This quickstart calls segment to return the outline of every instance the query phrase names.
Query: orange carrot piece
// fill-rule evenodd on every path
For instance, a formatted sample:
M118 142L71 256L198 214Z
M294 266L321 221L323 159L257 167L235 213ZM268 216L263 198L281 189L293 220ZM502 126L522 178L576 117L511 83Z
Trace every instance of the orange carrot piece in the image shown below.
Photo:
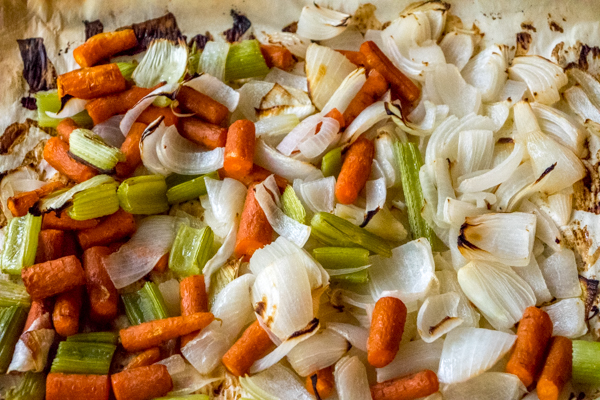
M173 112L170 107L159 107L151 105L142 112L136 121L147 125L153 122L160 117L164 117L163 121L166 126L171 126L177 124L178 118Z
M38 202L40 198L45 196L57 190L64 188L65 185L61 182L57 181L53 181L48 183L41 188L31 191L19 193L7 199L7 207L16 218L27 214L30 208L34 206Z
M288 70L292 68L294 64L294 59L292 53L288 49L283 46L273 45L267 45L261 44L260 49L268 67L271 68L275 67L284 70Z
M113 63L75 70L58 76L57 83L59 97L61 98L67 95L82 99L91 99L123 91L127 88L127 82L121 73L117 65Z
M377 101L380 97L384 95L388 88L388 84L385 79L377 70L373 69L369 73L368 77L366 81L347 107L344 113L344 119L348 125L365 109Z
M210 97L187 86L182 86L176 96L180 106L196 114L196 116L205 121L214 124L219 125L227 118L229 111L225 106Z
M348 125L347 124L347 123L344 116L337 108L334 108L326 114L325 117L329 117L334 119L337 120L340 126L340 130L341 129ZM319 123L316 129L316 133L318 133L322 124L323 123Z
M420 89L407 77L399 70L394 65L384 53L379 48L373 41L368 41L361 44L360 51L365 57L366 63L369 68L377 70L385 79L390 85L393 91L400 97L412 102L416 101L420 96Z
M377 368L382 368L391 363L397 354L402 337L407 316L407 308L401 300L393 297L382 297L376 303L372 315L372 319L367 346L368 360L369 364Z
M236 258L243 257L247 262L254 252L272 242L273 230L264 212L255 198L254 185L249 187L241 217L236 240L235 251Z
M273 346L273 344L268 334L260 325L257 320L246 329L242 335L227 352L223 357L222 361L226 368L233 374L237 376L242 376L246 374L254 362L264 356Z
M572 341L566 337L556 336L551 339L548 355L540 377L537 384L537 391L539 400L558 400L560 393L567 382L571 379L572 369Z
M359 51L337 50L336 51L342 54L351 62L357 66L367 68L367 63L365 55Z
M78 231L78 239L81 246L84 250L94 246L103 246L132 235L136 230L136 224L133 215L121 209L116 212L108 216L94 228Z
M165 365L159 364L155 364L126 370L111 376L112 387L116 400L149 400L166 395L173 387L172 379Z
M205 281L203 275L193 275L183 279L180 283L180 307L182 316L190 315L199 312L208 312L208 296L206 292ZM193 332L187 335L186 335L181 338L181 346L184 346L196 336L199 332Z
M79 257L81 253L78 245L75 233L72 231L65 231L62 257L73 255Z
M132 174L141 163L140 143L143 133L147 126L148 125L138 122L134 122L125 140L122 144L120 149L126 158L126 161L117 163L115 170L118 177L125 178Z
M179 337L204 328L214 320L214 314L207 312L200 312L185 316L174 317L147 322L120 330L121 343L126 350L130 352L139 351L158 346L165 341Z
M227 129L213 124L207 123L193 117L179 119L177 126L178 130L181 135L187 139L195 143L210 149L214 149L218 147L223 147L226 145Z
M316 395L315 390L313 383L313 378L316 374L316 390L320 398L323 399L330 397L333 393L335 388L335 383L333 371L333 365L319 370L313 375L306 378L306 388L312 395Z
M118 251L127 241L128 240L120 240L109 244L108 247L111 253Z
M65 142L68 143L69 141L70 135L74 130L79 129L79 127L75 122L75 121L70 118L65 118L59 122L56 128L58 136Z
M46 386L46 400L108 400L110 393L110 381L108 375L88 375L52 373L47 375Z
M359 137L350 147L343 162L341 170L336 183L335 192L337 200L343 204L352 204L356 199L369 177L374 156L374 146L373 142L363 137Z
M136 46L138 42L133 29L126 29L121 31L107 32L100 33L91 37L83 44L74 49L73 56L76 62L82 67L90 67L105 59Z
M56 229L65 231L72 230L79 230L93 228L97 226L100 220L96 219L92 219L79 221L70 218L66 212L56 211L50 211L50 212L43 214L42 225L42 230L47 229Z
M44 159L54 168L61 173L65 175L75 182L80 183L85 181L97 175L97 171L91 167L80 163L72 158L68 153L69 151L69 145L57 137L51 137L46 143L43 153Z
M254 123L248 120L238 120L231 125L227 133L227 138L225 147L224 164L223 168L227 174L235 179L248 175L254 166L253 162L256 136Z
M156 273L161 273L165 272L168 267L169 253L167 253L161 257L155 265L153 269L153 271L158 272Z
M157 346L144 351L140 353L131 360L124 368L124 370L128 370L140 367L151 365L161 360L160 350Z
M135 86L122 92L94 99L88 102L85 107L95 126L96 125L107 120L111 117L118 114L123 114L135 106L137 102L154 90L157 87L151 88L143 88Z
M33 299L42 299L71 290L79 286L85 285L85 274L78 259L74 256L68 256L54 260L31 266L23 269L21 274L26 290Z
M506 368L507 372L518 376L526 387L531 386L543 366L543 361L547 346L552 335L553 325L551 320L546 312L538 308L532 306L525 310L518 327L516 343L512 354Z
M52 310L52 305L50 299L45 299L41 300L33 300L30 308L23 332L27 331L31 327L33 323L45 314L48 314L48 318L41 321L44 322L38 329L52 329L52 324L49 313L50 314Z
M90 306L90 313L93 320L106 321L110 321L116 317L118 310L119 295L103 264L103 258L109 255L111 252L109 248L100 246L96 246L87 249L83 254L83 266L85 273L87 290Z
M439 391L439 382L436 374L430 370L425 370L406 377L393 379L383 382L375 384L371 386L371 394L373 400L412 400L428 396Z
M64 255L63 252L65 237L64 231L51 229L47 229L45 230L41 230L39 234L38 245L36 254L35 263L42 263L60 258Z
M77 287L69 291L63 293L58 296L56 300L52 317L55 329L58 334L65 337L73 335L77 333L79 329L79 320L82 303L82 287Z
M253 184L262 182L269 177L272 173L264 168L254 164L250 172L244 176L235 178L248 187ZM275 174L275 179L278 187L282 193L287 186L289 182L285 179ZM223 168L219 170L219 175L223 178L227 177L232 178L234 177L230 175Z

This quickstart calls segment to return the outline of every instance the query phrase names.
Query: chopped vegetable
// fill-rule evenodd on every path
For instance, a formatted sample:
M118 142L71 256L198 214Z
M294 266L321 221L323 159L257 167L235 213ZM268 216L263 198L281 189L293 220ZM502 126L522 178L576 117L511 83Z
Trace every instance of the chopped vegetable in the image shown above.
M23 269L21 275L27 291L33 299L42 299L65 292L85 284L85 274L78 259L73 255L39 264Z
M6 392L6 400L44 400L46 388L45 387L46 378L44 373L40 373L26 372L23 376L18 386L12 388Z
M369 251L365 249L359 248L327 247L313 249L313 255L317 261L327 269L352 269L367 266L369 263ZM369 280L367 268L362 270L341 275L331 275L330 278L336 281L344 281L352 283L365 283Z
M226 368L233 374L239 377L243 376L247 373L254 362L264 356L267 351L273 346L273 344L268 334L260 325L258 321L256 321L246 329L242 335L228 351L223 357L222 361Z
M126 29L120 31L99 33L86 40L86 42L73 50L73 56L76 62L82 67L90 67L96 64L100 61L108 58L118 53L129 49L137 45L137 39L133 29Z
M281 198L282 207L283 211L286 215L303 224L305 223L306 215L306 211L300 200L296 194L292 186L288 185L282 195Z
M333 371L333 367L331 366L319 370L314 374L306 378L306 388L308 392L314 395L317 393L323 400L329 397L333 394L335 387L335 383Z
M51 373L82 374L103 375L108 374L113 355L117 346L113 344L94 342L63 341L59 345L57 353L52 363Z
M18 306L11 306L0 309L0 373L5 374L11 361L15 347L19 339L27 318L27 312L25 308Z
M75 129L69 137L70 153L77 157L94 166L98 169L104 171L109 171L113 169L117 163L125 161L125 156L120 150L105 143L103 139L90 130L80 129Z
M188 86L182 86L178 92L176 99L179 103L179 105L195 114L201 119L210 123L218 125L222 123L229 114L227 107L208 96Z
M166 193L167 189L165 178L161 175L147 175L130 178L122 182L117 191L120 206L124 210L133 214L158 214L169 210Z
M77 235L80 245L84 250L90 247L96 246L107 245L132 235L136 230L136 223L133 215L119 208L119 210L105 219L95 227L79 231Z
M71 336L77 333L79 329L79 320L82 303L82 297L83 295L81 287L77 287L59 295L56 300L52 317L55 330L60 335L66 337Z
M199 67L201 71L206 73L219 79L224 81L226 64L228 58L228 54L230 50L230 44L222 42L209 41L206 45L200 57Z
M65 185L61 182L55 181L46 184L40 188L32 191L19 193L7 199L7 207L11 212L14 217L21 217L26 215L31 207L35 206L39 199L50 194L55 191L62 189Z
M369 338L367 343L368 363L377 368L382 368L391 363L397 354L404 330L407 314L407 308L401 300L393 297L382 297L377 301L373 310L370 329Z
M371 387L372 400L393 400L397 399L408 400L414 400L431 395L439 390L439 383L436 374L430 370L425 370L407 377L397 378L376 384Z
M117 345L118 343L118 334L111 332L89 332L70 336L67 338L67 342L76 342L97 343L101 343Z
M325 154L322 160L321 169L322 172L325 177L333 176L337 178L341 172L342 166L342 147L338 147Z
M78 400L82 399L91 400L108 400L110 393L110 381L108 375L88 375L51 373L47 375L46 386L46 400Z
M78 193L73 196L73 205L69 208L67 212L70 217L75 220L83 220L92 219L113 214L119 210L119 199L116 192L119 185L115 182L105 184L88 189Z
M216 172L212 172L208 174L195 177L191 176L189 180L178 182L169 188L166 193L169 204L175 204L199 198L199 197L207 194L205 180L205 178L215 179L219 179L219 174ZM167 178L167 184L169 180L173 175L172 175Z
M165 365L158 364L140 367L123 371L111 376L112 387L116 400L145 400L166 395L173 387L173 381Z
M57 259L63 256L63 250L65 243L65 232L60 230L47 229L45 230L41 230L38 237L38 245L36 253L35 263L40 263Z
M236 240L235 253L237 257L244 257L247 261L251 257L254 252L259 249L272 242L273 229L269 223L265 214L255 197L254 186L250 186L247 193L241 218Z
M69 154L69 145L57 137L53 137L48 140L44 148L43 156L49 165L76 182L81 183L86 181L97 175L97 171L93 168L83 164L73 159Z
M169 268L178 276L183 277L200 274L204 266L208 260L214 239L214 235L211 228L207 227L200 229L196 229L184 224L181 224L170 253L169 260Z
M7 280L0 280L0 307L20 306L25 307L29 307L31 303L30 298L24 286Z
M26 216L14 218L9 222L4 243L1 260L2 272L13 275L19 275L24 267L33 265L36 255L40 230L42 221L41 217L28 214Z
M372 141L361 137L352 144L348 150L336 182L336 189L335 193L338 201L343 204L352 204L357 198L359 193L365 185L369 177L374 156L374 145Z
M256 136L254 123L248 120L238 120L229 127L225 148L224 164L223 167L228 176L235 179L248 175L253 167L253 162Z
M153 347L142 352L135 357L125 366L124 370L132 369L145 366L151 365L161 360L160 349L157 347Z
M270 45L260 44L260 50L262 55L269 69L270 68L278 68L282 70L287 70L291 69L294 63L293 55L288 49L283 46Z
M600 381L600 368L598 368L598 362L600 355L600 342L594 342L579 340L572 341L573 353L572 361L573 363L572 369L573 380L576 382L591 384L598 384Z
M43 128L56 128L61 121L61 119L49 117L46 113L49 112L59 112L61 108L61 102L57 90L42 92L35 93L35 97L37 106L37 117L38 125ZM77 124L78 127L87 128L91 128L93 123L88 112L83 111L69 118Z
M81 99L91 99L123 91L127 88L127 82L121 73L119 67L115 64L105 64L103 65L80 69L68 72L59 76L57 80L58 92L58 96L62 98L67 95Z
M566 383L571 379L573 358L573 346L571 340L562 336L554 336L551 340L545 363L537 384L537 389L539 400L554 400L558 399Z
M181 315L185 316L200 312L209 312L208 301L208 296L206 292L205 280L203 275L192 275L181 280L180 285L180 303ZM196 336L198 332L194 332L182 337L182 347Z
M260 43L256 40L245 40L241 42L231 45L227 57L225 72L225 80L229 81L255 77L263 77L270 71L261 52Z
M138 325L142 323L170 317L162 295L155 283L151 282L146 282L142 288L135 292L122 295L122 299L125 306L125 311L131 325Z

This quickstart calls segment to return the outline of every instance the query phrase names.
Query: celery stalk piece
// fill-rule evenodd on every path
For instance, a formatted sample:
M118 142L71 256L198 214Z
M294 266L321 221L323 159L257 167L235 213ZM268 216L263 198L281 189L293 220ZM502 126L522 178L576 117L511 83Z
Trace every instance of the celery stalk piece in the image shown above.
M200 274L203 268L208 260L214 239L214 235L210 227L206 227L201 229L196 229L181 223L171 250L169 258L169 267L178 277L185 277Z
M21 376L21 379L18 385L10 389L6 392L5 399L8 400L44 400L45 395L46 378L44 372L37 373L31 372L27 372Z
M76 342L99 343L114 344L114 345L118 344L118 334L114 332L91 332L87 333L83 333L70 336L65 339L69 342Z
M120 149L106 144L102 138L90 130L84 129L75 129L69 137L69 152L75 156L94 166L101 171L109 171L113 169L118 162L122 162L126 160L125 156Z
M203 176L205 176L201 174L195 175L182 175L174 173L169 175L164 179L166 180L167 188L170 189L173 187L199 177ZM214 179L218 179L218 176L217 178Z
M288 185L285 190L281 198L282 207L285 214L297 221L304 224L306 219L306 211L301 202L297 196L292 186Z
M262 55L259 42L256 40L246 40L232 45L228 52L225 71L225 80L229 81L257 77L263 77L268 74L269 69Z
M123 181L119 187L117 192L121 208L130 213L135 214L144 214L148 215L161 213L167 211L169 208L166 195L167 189L165 178L161 175L147 175L129 178Z
M152 282L146 282L142 288L136 292L121 295L125 306L126 315L132 325L138 325L142 323L160 319L164 319L169 317L168 311L162 295L156 284Z
M329 247L322 247L313 249L313 256L325 269L333 269L354 268L363 266L369 264L369 250L361 248Z
M70 217L76 220L86 220L101 217L115 213L119 208L119 199L116 192L118 183L114 182L94 187L75 194L73 197L73 205L69 208L67 212Z
M572 377L573 381L583 383L596 385L600 384L600 342L594 342L579 340L572 340L573 350L573 354Z
M13 275L20 275L23 267L27 267L34 264L38 243L38 238L41 228L42 216L34 216L30 213L22 217L14 218L8 224L1 260L2 272Z
M391 257L392 253L392 246L385 240L364 229L359 227L344 219L325 212L319 212L314 215L311 221L312 233L314 232L317 239L333 246L352 247L357 245L385 257Z
M201 67L200 64L200 59L202 51L197 49L196 42L194 42L192 47L189 52L188 57L188 62L187 69L189 76L193 76L200 72Z
M228 59L228 54L230 50L230 44L225 42L208 41L200 57L199 66L202 72L207 73L223 81L225 76L226 63Z
M0 373L5 374L11 361L15 346L23 330L27 317L27 312L26 308L18 306L13 306L0 309Z
M115 181L113 178L107 175L98 175L76 185L69 189L64 189L54 192L49 195L44 197L41 199L39 208L43 212L62 208L67 202L71 200L76 193L82 192L85 190L108 183L114 183Z
M56 128L62 119L58 119L50 117L46 114L46 111L53 112L58 112L62 106L56 90L51 91L43 92L39 92L34 95L36 99L38 125L41 127L45 127ZM85 110L71 117L79 127L86 128L91 128L93 125L93 121L87 112Z
M0 307L20 306L25 307L29 307L31 303L31 299L24 286L10 281L0 281Z
M355 272L349 274L330 276L331 281L338 282L344 282L354 284L363 284L369 282L368 270L367 269Z
M199 197L207 194L207 192L204 178L207 177L213 179L220 179L217 171L203 175L190 179L191 180L180 181L182 178L173 179L172 182L176 182L168 189L166 194L169 204L175 204L191 200L198 199Z
M79 374L85 374L104 375L108 374L112 358L117 346L112 344L82 342L64 341L59 344L57 353L52 363L51 369L51 373Z
M326 153L322 160L321 169L322 172L325 177L333 176L337 177L341 171L342 165L342 150L340 146Z
M116 63L121 73L125 79L131 82L133 82L132 75L138 64L139 63L135 60L134 60L130 62L118 62Z
M209 396L202 394L188 394L190 395L170 396L156 398L153 400L209 400Z

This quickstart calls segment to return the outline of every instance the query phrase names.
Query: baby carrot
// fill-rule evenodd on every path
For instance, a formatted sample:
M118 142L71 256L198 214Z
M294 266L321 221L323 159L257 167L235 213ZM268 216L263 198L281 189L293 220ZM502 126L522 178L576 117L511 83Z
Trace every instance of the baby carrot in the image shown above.
M361 136L349 147L339 175L336 183L335 192L337 200L343 204L352 204L356 199L369 177L374 156L374 146L373 142Z
M246 374L254 362L262 357L272 348L273 344L268 334L260 325L257 320L246 329L242 335L227 352L223 357L222 361L226 368L233 374L237 376L242 376Z
M173 112L170 107L158 107L151 105L142 112L136 121L147 125L151 123L160 117L164 117L163 122L166 126L171 126L177 124L178 118Z
M161 360L160 349L157 347L153 347L142 352L133 358L124 368L124 370L128 370L140 367L151 365Z
M181 315L184 316L190 315L199 312L208 312L208 297L206 291L204 276L202 275L193 275L183 279L180 283L180 303ZM184 346L196 336L198 332L193 332L187 335L186 335L181 338L181 346Z
M51 229L40 230L35 261L35 263L41 263L57 259L63 256L63 249L65 238L64 231Z
M316 389L320 398L323 399L330 397L333 393L335 386L334 376L333 371L333 365L319 370L313 375L306 378L306 388L312 395L316 395L315 390L313 383L313 380L316 374Z
M294 59L292 53L288 49L283 46L273 45L267 45L261 44L260 49L268 67L271 68L275 67L284 70L288 70L292 68L294 63Z
M140 147L139 147L142 135L147 126L146 124L135 122L132 126L120 149L126 158L126 161L117 163L115 170L118 177L125 178L132 174L136 168L140 165L141 161Z
M153 269L153 271L160 273L161 273L165 272L168 267L169 253L167 253L161 257L155 265Z
M50 211L44 214L43 213L42 226L42 230L50 229L67 230L79 230L93 228L98 225L99 221L98 219L81 220L81 221L71 219L66 212L56 211Z
M552 335L553 325L551 320L546 312L538 308L532 306L527 308L522 317L517 330L517 338L514 350L506 367L506 371L519 377L525 386L528 387L533 383L543 365L543 360L548 343Z
M57 137L51 137L46 143L43 153L44 159L54 168L61 173L65 175L70 179L78 183L83 182L97 175L97 171L89 166L80 163L75 160L68 154L69 150L69 145Z
M412 400L431 395L439 390L439 384L437 376L432 370L425 370L409 376L401 378L397 378L376 384L371 386L371 394L373 400Z
M337 50L336 51L344 55L348 60L354 64L359 67L367 67L367 63L365 55L359 51Z
M106 64L92 67L79 69L60 75L57 80L58 94L61 99L66 95L70 95L76 98L85 99L91 99L123 91L127 88L127 82L116 64Z
M214 124L219 125L227 118L229 111L224 105L216 101L210 97L187 86L182 86L177 94L176 98L182 107L196 114L196 116L205 121Z
M560 394L565 384L571 379L572 367L572 343L570 339L560 336L556 336L551 339L549 350L542 372L537 384L537 391L539 400L558 400Z
M340 128L341 129L348 125L347 124L347 123L344 116L337 108L334 108L326 114L325 117L329 117L334 119L338 121ZM317 134L320 130L322 123L318 123L316 130Z
M85 274L78 259L74 256L69 256L31 266L23 269L21 274L25 287L27 291L33 299L42 299L71 290L79 286L85 285Z
M83 399L90 400L108 400L110 393L110 383L108 375L83 375L73 374L51 373L47 375L46 384L46 400L79 400Z
M248 187L253 184L262 182L272 174L272 173L264 168L254 164L252 168L249 173L241 177L235 178ZM288 184L287 180L275 174L275 179L278 187L282 193L284 191ZM219 169L219 175L223 178L227 177L232 178L234 177L230 175L224 169Z
M52 323L50 318L50 314L52 309L51 299L44 299L42 300L36 300L32 301L31 307L29 311L23 332L27 331L32 325L35 321L47 314L47 318L42 318L42 323L39 329L52 329Z
M64 240L64 244L62 253L62 257L73 255L79 257L81 253L76 237L75 233L72 231L65 231Z
M132 235L136 230L136 224L133 215L119 208L119 210L102 220L96 227L79 231L77 232L79 243L84 250L94 246L99 246L106 245Z
M31 207L35 205L39 199L57 190L61 189L65 186L62 182L56 181L48 183L41 188L31 191L19 193L7 199L7 206L13 216L18 217L26 215Z
M253 167L253 162L256 136L254 123L248 120L238 120L229 127L225 148L224 163L223 169L227 172L227 174L235 179L248 175Z
M126 370L111 376L112 387L116 400L148 400L163 396L172 390L173 386L172 378L169 374L166 366L161 364L155 364Z
M251 185L248 190L241 218L236 240L235 253L236 257L243 257L247 262L254 252L272 242L273 230L267 219L265 214L255 198L254 185Z
M106 247L97 246L86 249L83 255L83 266L85 273L87 290L90 306L90 313L93 320L105 321L109 321L116 317L118 310L119 295L103 264L103 258L109 255L112 252Z
M369 73L368 77L366 81L347 107L344 113L344 119L348 125L366 108L377 101L380 97L384 95L388 88L388 84L385 79L377 70L373 69Z
M187 139L195 143L210 149L214 149L218 147L223 147L226 145L227 129L213 124L207 123L193 117L179 119L177 126L178 130L181 135Z
M138 42L133 29L126 29L120 31L100 33L91 37L83 44L74 49L73 56L76 62L82 67L90 67L105 59L136 46Z
M373 311L371 324L367 346L368 360L369 364L377 368L382 368L391 363L397 354L404 329L407 315L407 308L401 300L393 297L382 297L376 303Z
M65 142L68 143L70 135L75 129L79 129L79 126L75 122L75 121L70 118L65 118L59 122L56 128L58 136Z
M82 303L82 287L77 287L59 295L56 300L52 317L55 329L58 334L65 337L73 335L77 333L79 329L79 319Z
M166 341L172 339L188 334L195 331L201 330L214 320L214 314L206 312L199 312L186 316L174 317L147 322L120 330L121 343L126 350L130 352L140 351L157 346Z
M95 126L96 125L107 120L111 117L118 114L124 114L130 109L134 107L136 103L151 92L156 88L143 88L135 86L122 92L94 99L88 102L85 107Z

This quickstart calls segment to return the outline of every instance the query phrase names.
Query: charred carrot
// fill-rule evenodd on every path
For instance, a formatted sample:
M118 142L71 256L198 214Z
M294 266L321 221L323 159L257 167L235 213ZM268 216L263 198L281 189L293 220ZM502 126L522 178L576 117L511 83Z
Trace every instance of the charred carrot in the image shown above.
M82 67L90 67L96 64L100 61L108 58L116 54L129 49L137 45L137 39L133 29L126 29L121 31L107 32L100 33L91 37L83 44L74 49L73 56L76 62Z
M401 300L393 297L382 297L376 303L373 311L367 347L368 359L369 364L377 368L382 368L391 363L397 354L404 329L407 315L407 308Z
M47 375L46 386L46 400L79 400L83 399L90 400L108 400L110 393L110 383L108 375L85 375L73 374L51 373Z
M123 91L127 88L127 82L116 64L106 64L92 67L79 69L60 75L57 80L58 94L60 98L68 95L82 99L91 99Z
M190 315L199 312L208 312L208 296L206 292L205 281L203 275L193 275L183 279L180 283L180 307L182 316ZM181 342L182 347L196 336L198 332L193 332L182 337Z
M248 174L237 179L247 187L253 184L262 182L272 174L272 173L264 168L254 164L252 168ZM284 191L288 184L287 180L275 174L275 179L278 187L282 193ZM232 178L234 177L230 175L223 169L219 169L219 176L223 178L227 177Z
M69 150L69 145L57 137L53 137L48 140L44 148L43 155L44 159L55 169L77 183L83 182L98 174L96 170L86 165L80 163L75 160L68 154Z
M52 317L55 329L58 334L65 337L73 335L77 333L79 329L79 320L82 303L82 287L77 287L59 295L56 300Z
M223 167L227 174L235 179L248 175L253 167L253 162L256 136L254 123L248 120L238 120L231 125L227 133L227 138L225 148L224 165Z
M87 290L90 306L90 313L93 320L105 321L109 321L116 317L118 308L119 295L103 264L103 258L109 255L112 252L107 247L96 246L87 249L83 254L83 266L85 273Z
M214 317L212 313L204 312L200 312L189 315L156 320L150 321L121 330L120 335L123 347L128 351L133 352L155 347L168 340L183 336L195 331L201 330L213 321Z
M420 96L420 89L407 77L400 71L394 65L384 53L379 48L373 41L368 41L361 44L360 51L365 57L366 63L369 68L377 70L385 79L390 85L393 91L399 96L410 102L416 101Z
M116 212L108 216L94 228L82 230L78 232L78 239L81 246L84 250L94 246L101 246L106 245L132 235L136 230L136 224L133 215L121 209Z
M38 329L52 329L52 323L50 318L50 314L52 310L52 305L50 299L44 299L42 300L34 300L31 305L23 331L24 332L28 330L37 319L43 318L39 321L41 322ZM43 317L47 313L47 318Z
M74 256L69 256L31 266L23 269L21 274L25 287L27 291L33 299L42 299L71 290L79 286L85 285L85 274L78 259Z
M358 67L362 67L367 68L367 64L366 59L364 54L359 51L337 50L336 51L344 55L347 59Z
M136 121L147 125L153 122L157 119L162 116L165 126L171 126L177 124L178 118L173 112L170 107L161 107L151 106L146 109L141 114Z
M11 197L7 201L7 206L13 216L18 217L26 215L31 207L35 205L39 199L57 190L62 189L65 185L61 182L55 181L48 183L42 187L33 191L23 192Z
M571 379L572 369L572 358L573 350L572 341L566 337L556 336L551 339L548 354L540 377L537 384L537 389L539 400L558 400L560 393L567 382Z
M151 365L161 360L160 349L157 347L153 347L142 352L137 355L125 366L124 370L128 370L140 367Z
M170 254L168 253L167 253L161 257L155 265L153 269L153 271L160 273L161 273L165 272L168 267L168 262Z
M514 350L506 367L506 371L519 377L525 386L528 387L532 384L543 366L543 360L548 343L552 335L553 325L551 319L545 311L535 307L528 307L525 311L522 317L517 330L517 338Z
M125 140L121 146L121 152L126 156L126 161L118 163L115 168L117 176L124 178L132 174L136 168L140 165L141 161L140 146L139 148L142 135L147 126L148 125L138 122L134 122Z
M425 370L406 377L393 379L370 386L373 400L412 400L431 395L439 390L439 382L436 374L430 370Z
M214 124L219 125L227 118L229 111L224 105L216 101L210 97L187 86L182 86L177 94L176 99L182 107L196 114L196 116L205 121Z
M273 344L268 334L260 325L258 321L256 321L248 327L241 336L227 352L223 357L222 361L226 368L233 374L237 376L242 376L246 374L254 362L262 357L272 348Z
M42 263L60 258L64 255L63 250L65 239L64 231L51 229L47 229L45 230L41 230L39 235L35 263Z
M116 400L149 400L166 395L173 387L173 383L166 366L161 364L155 364L126 370L111 376L112 387Z
M317 371L315 374L306 378L306 388L312 395L316 395L315 388L320 398L323 399L330 397L333 393L335 388L335 383L333 371L333 366L330 366ZM316 384L312 382L316 378Z
M348 125L366 108L377 101L380 97L384 95L388 88L388 84L385 79L377 70L373 69L369 73L368 77L366 81L347 107L344 113L344 119Z
M337 200L343 204L352 204L356 199L369 177L374 156L374 146L373 142L363 137L361 137L352 144L348 150L336 183L335 192Z
M98 225L99 221L98 219L81 220L81 221L71 219L66 212L56 211L51 211L44 214L42 221L42 230L49 229L54 229L66 231L88 229L93 228Z
M122 92L94 99L88 102L85 107L95 126L96 125L107 120L114 115L126 113L129 109L133 108L137 102L147 95L156 88L143 88L135 86Z
M284 70L288 70L292 68L294 63L294 59L292 53L288 49L283 46L272 45L268 45L260 44L260 50L265 60L268 67L271 68L275 67Z
M195 143L210 149L214 149L218 147L223 147L226 145L227 129L220 127L220 126L204 122L194 117L180 119L177 125L178 130L181 135L187 139Z
M328 117L333 118L338 121L340 128L341 129L348 125L347 124L347 123L344 116L337 108L334 108L326 114L325 117ZM321 127L322 123L317 124L316 132L318 133Z
M75 129L81 128L76 124L74 120L70 118L66 118L59 122L56 128L58 136L65 142L68 143L70 135Z
M254 252L272 242L273 230L267 219L266 215L255 198L254 185L251 185L248 190L242 214L236 240L235 251L236 258L243 257L247 262Z

